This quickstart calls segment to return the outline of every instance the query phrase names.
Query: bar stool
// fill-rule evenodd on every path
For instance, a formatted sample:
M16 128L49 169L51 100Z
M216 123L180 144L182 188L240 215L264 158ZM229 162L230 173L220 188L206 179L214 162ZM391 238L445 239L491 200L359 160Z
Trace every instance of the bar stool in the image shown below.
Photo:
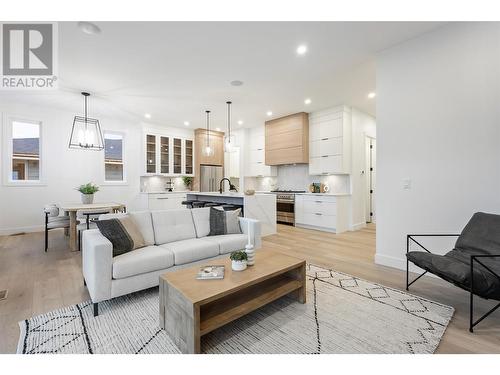
M221 206L221 203L211 202L206 202L204 206L205 207L214 207Z
M187 201L182 201L182 205L186 205L186 208L190 209L193 208L193 202L197 202L193 200L185 200Z
M192 204L192 208L200 208L204 207L204 206L206 202L200 201L193 201Z

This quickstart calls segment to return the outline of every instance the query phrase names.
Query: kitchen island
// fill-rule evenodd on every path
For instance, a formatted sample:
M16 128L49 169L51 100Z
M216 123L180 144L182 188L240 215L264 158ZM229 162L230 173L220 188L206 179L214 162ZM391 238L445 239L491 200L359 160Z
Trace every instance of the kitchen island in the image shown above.
M187 193L187 199L219 203L224 204L235 204L243 207L244 217L259 220L261 223L261 228L262 236L273 234L275 234L277 230L276 217L276 194L257 193L253 195L246 195L242 193L238 193L226 192L221 194L217 192L193 192L191 193Z

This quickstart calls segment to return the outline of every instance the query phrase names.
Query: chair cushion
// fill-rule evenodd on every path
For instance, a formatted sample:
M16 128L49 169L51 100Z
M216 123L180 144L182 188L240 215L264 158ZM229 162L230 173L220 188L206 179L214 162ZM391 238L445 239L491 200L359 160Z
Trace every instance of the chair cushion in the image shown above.
M196 236L199 238L208 236L210 231L210 208L192 208L191 211L195 227L196 232Z
M219 254L226 254L231 252L245 249L245 245L247 244L248 240L248 236L245 234L228 234L226 235L221 235L206 237L205 240L214 242L218 243L219 247Z
M47 229L64 228L69 227L70 223L70 221L68 220L55 220L53 221L49 221L47 224Z
M114 279L124 278L140 274L151 272L168 268L174 266L174 256L172 252L162 247L156 246L148 246L114 257L113 260L113 269L112 274Z
M212 257L219 255L219 244L215 242L206 240L205 238L201 239L194 238L180 241L163 244L161 247L170 250L174 255L174 261L175 265L180 265Z
M176 209L172 210L154 211L151 213L152 217L155 239L155 243L159 245L172 242L196 238L196 233L191 212L191 210L185 209Z

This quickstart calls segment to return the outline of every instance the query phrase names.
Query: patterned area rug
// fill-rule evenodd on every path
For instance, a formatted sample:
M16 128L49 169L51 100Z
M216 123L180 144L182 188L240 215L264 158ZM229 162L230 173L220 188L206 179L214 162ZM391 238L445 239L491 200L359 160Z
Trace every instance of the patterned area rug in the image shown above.
M207 353L434 353L454 312L453 308L394 289L373 283L342 273L308 264L307 304L300 304L287 297L282 298L203 337L202 351ZM17 353L35 354L40 353L179 353L177 348L158 324L158 287L100 303L100 315L94 319L90 301L64 308L20 322L21 333Z

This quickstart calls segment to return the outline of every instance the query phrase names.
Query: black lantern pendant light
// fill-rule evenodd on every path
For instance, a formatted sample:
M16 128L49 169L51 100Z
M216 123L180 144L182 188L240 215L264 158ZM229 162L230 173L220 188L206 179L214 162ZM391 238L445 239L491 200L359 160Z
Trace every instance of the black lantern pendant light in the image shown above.
M206 156L211 156L214 154L214 150L210 145L210 111L206 109L206 144L204 148L203 149L203 155Z
M228 108L227 109L227 133L225 137L224 138L224 149L226 153L230 153L236 151L233 146L234 146L234 136L231 135L231 106L232 102L231 101L227 101L226 103Z
M78 116L74 117L73 125L69 144L69 148L79 149L100 151L104 149L104 143L102 133L99 122L99 120L87 117L87 98L91 95L85 91L81 93L84 97L84 117Z

